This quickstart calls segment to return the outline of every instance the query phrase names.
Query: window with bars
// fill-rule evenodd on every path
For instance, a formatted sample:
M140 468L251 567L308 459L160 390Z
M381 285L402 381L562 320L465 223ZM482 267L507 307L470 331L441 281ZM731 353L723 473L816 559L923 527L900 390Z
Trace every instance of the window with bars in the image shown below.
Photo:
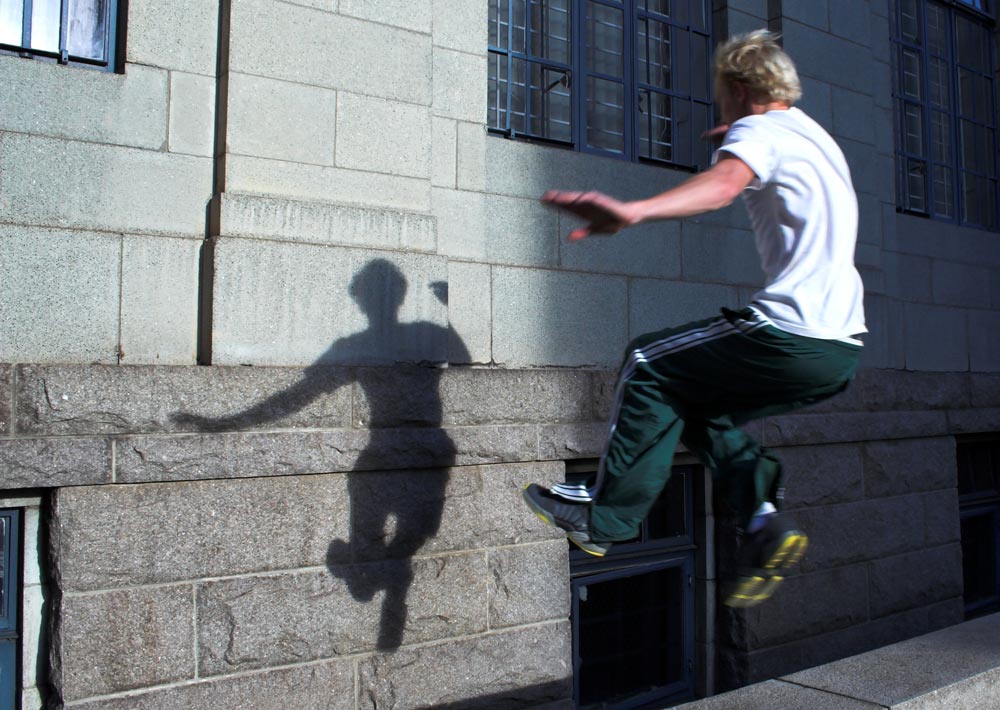
M690 168L706 164L711 151L699 137L711 121L711 6L708 0L490 0L489 37L488 121L490 130L504 135L551 142L584 151L636 161L649 161Z
M19 619L20 561L20 509L1 509L0 514L0 708L16 708L19 687L18 650Z
M902 211L993 230L998 228L998 188L996 122L996 99L993 39L995 23L988 0L894 0L893 65L893 92L896 122L897 204Z
M116 69L116 50L119 20L118 15L118 0L0 0L0 52L111 71Z
M958 487L961 516L961 534L965 612L968 618L1000 610L1000 436L958 442Z

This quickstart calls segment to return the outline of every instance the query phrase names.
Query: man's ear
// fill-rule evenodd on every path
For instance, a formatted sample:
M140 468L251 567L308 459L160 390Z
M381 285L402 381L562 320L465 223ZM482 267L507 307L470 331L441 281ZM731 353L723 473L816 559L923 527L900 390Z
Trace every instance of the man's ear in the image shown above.
M749 92L745 84L736 80L731 86L732 94L737 103L741 105L745 103L749 96Z

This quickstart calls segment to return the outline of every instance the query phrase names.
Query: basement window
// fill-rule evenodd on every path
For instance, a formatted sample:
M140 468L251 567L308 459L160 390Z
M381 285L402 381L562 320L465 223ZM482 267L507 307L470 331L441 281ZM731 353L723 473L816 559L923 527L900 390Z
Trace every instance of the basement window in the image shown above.
M1000 435L988 438L958 441L958 485L960 508L965 611L966 619L1000 611Z

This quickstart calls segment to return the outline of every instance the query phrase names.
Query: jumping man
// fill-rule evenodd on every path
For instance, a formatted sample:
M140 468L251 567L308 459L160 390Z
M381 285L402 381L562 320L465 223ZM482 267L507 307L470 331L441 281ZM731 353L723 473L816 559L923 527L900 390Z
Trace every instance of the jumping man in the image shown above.
M813 404L843 391L855 374L865 331L862 281L853 263L858 226L857 202L847 164L839 147L823 128L794 105L802 93L794 64L768 32L762 30L732 38L717 49L714 64L715 95L724 125L710 133L725 135L710 168L670 190L645 200L623 202L597 192L547 191L542 201L585 218L586 224L568 235L571 242L597 234L613 234L638 223L689 217L724 208L742 194L753 228L766 284L747 307L737 311L722 308L721 316L639 336L628 345L620 372L608 436L595 480L590 486L558 484L547 490L533 483L523 491L527 504L543 520L564 530L571 541L590 554L603 556L614 542L632 539L669 478L673 454L679 441L704 462L743 533L737 573L725 593L724 604L747 607L769 598L787 569L801 559L809 539L781 509L781 462L738 427L746 422Z

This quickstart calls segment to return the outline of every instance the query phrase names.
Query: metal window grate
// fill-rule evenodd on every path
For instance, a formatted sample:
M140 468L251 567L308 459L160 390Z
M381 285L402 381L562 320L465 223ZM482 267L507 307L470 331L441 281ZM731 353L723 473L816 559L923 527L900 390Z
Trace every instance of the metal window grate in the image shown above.
M893 31L893 95L896 123L897 203L901 211L992 230L999 229L996 104L993 45L995 23L985 2L958 0L895 0Z
M52 60L65 64L85 66L112 71L115 67L115 51L118 23L118 0L3 0L0 4L0 50L28 57Z
M961 535L965 610L967 618L1000 610L1000 438L960 442L958 446L958 486L961 516Z
M9 708L16 707L19 674L18 669L19 595L21 581L20 568L20 537L21 511L17 509L0 510L0 707Z

